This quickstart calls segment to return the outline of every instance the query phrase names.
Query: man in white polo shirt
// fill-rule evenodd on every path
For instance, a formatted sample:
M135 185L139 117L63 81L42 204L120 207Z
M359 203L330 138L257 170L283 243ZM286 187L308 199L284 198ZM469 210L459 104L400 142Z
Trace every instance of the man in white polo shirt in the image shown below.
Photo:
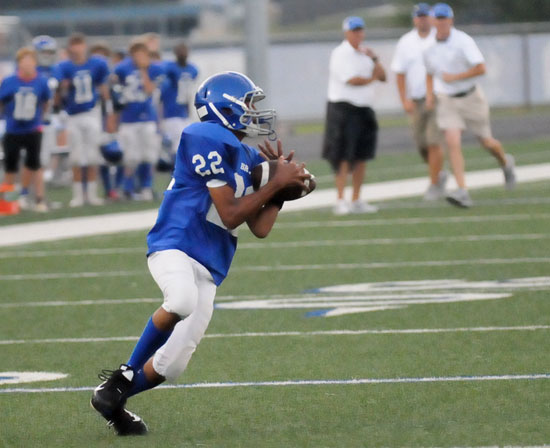
M445 185L448 175L443 169L444 157L441 145L443 138L442 133L436 123L434 110L427 110L425 106L426 88L426 71L423 54L426 49L435 43L435 30L432 26L431 7L426 3L420 3L414 6L412 13L414 28L402 36L398 42L392 62L391 68L396 74L397 87L403 108L408 115L415 142L419 152L423 159L428 165L430 180L430 184L424 196L424 200L435 200L445 197Z
M365 22L359 17L347 17L342 24L346 39L331 52L329 71L328 102L323 153L323 157L329 161L335 173L335 182L339 198L334 208L334 214L341 215L352 213L370 213L378 211L376 207L360 200L360 193L365 174L367 161L374 158L376 150L378 127L375 113L372 108L374 97L374 81L386 81L385 70L372 50L361 45L365 36ZM350 171L352 179L352 200L349 204L344 198L344 191Z
M444 3L437 3L432 10L432 15L435 19L436 35L436 43L424 52L427 71L427 107L434 107L437 99L436 116L439 127L444 130L446 143L449 149L449 159L459 189L447 195L447 199L451 204L463 207L470 207L473 203L466 188L464 172L464 160L461 147L461 135L463 130L467 128L477 136L481 144L497 159L503 170L506 187L513 188L515 184L514 158L504 152L501 143L492 136L489 117L489 105L481 88L477 83L477 78L486 72L484 58L473 39L465 33L454 28L453 11L450 6Z

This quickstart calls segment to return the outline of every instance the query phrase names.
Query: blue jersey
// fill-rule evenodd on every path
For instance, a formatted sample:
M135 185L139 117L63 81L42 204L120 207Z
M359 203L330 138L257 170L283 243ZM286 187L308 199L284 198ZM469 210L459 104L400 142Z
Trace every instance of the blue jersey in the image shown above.
M152 95L145 93L140 71L131 59L127 58L115 67L114 73L118 76L118 81L122 87L121 101L123 105L121 115L121 122L126 123L144 122L157 120L157 115L153 105ZM161 84L165 72L160 64L153 63L148 68L148 74L151 81L156 84Z
M193 81L198 77L198 70L196 66L190 63L182 67L177 62L169 61L164 64L166 78L162 86L161 101L163 105L163 118L174 118L172 117L186 118L189 116L189 106L188 102L193 90Z
M39 130L41 123L43 108L44 104L51 98L51 92L48 86L48 80L44 77L39 75L32 79L28 80L23 79L15 74L4 79L0 86L0 101L3 102L6 121L6 133L23 134Z
M183 131L176 157L176 162L172 181L164 195L155 226L148 234L148 255L157 251L173 249L181 250L207 268L217 285L221 284L227 274L235 252L237 243L236 231L228 229L224 226L211 199L208 188L226 184L235 190L235 197L240 197L253 191L251 176L252 168L264 161L257 150L241 143L233 133L217 123L211 122L204 122L191 124Z
M51 66L37 66L37 70L40 75L44 77L48 80L49 87L53 94L57 88L61 79L61 74L58 65L53 65Z
M88 111L94 108L97 102L98 96L98 87L106 83L109 75L109 69L105 59L97 56L91 56L84 64L78 65L69 60L63 61L58 65L59 75L60 80L70 80L70 85L68 94L64 102L65 108L68 114L72 115Z

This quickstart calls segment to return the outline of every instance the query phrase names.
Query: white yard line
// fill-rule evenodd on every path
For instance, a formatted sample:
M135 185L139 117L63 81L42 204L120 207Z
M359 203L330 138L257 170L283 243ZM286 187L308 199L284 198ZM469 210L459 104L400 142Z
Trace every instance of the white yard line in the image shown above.
M550 380L550 374L510 374L508 375L454 376L438 377L407 377L385 378L342 379L300 380L273 381L243 382L225 382L203 383L181 384L170 384L158 386L155 390L170 389L208 389L231 388L258 387L287 387L310 386L366 385L389 384L407 384L430 383L467 382L508 381ZM79 392L84 391L88 392L94 390L95 386L87 386L83 387L32 388L0 388L0 394L22 393Z
M550 239L550 234L489 234L487 235L472 235L437 237L388 238L379 238L348 240L319 240L275 242L252 242L239 244L239 250L299 248L306 247L329 247L352 246L387 245L413 244L453 243L460 242L503 241L533 241ZM0 251L0 259L81 256L96 256L145 253L146 249L141 247L137 248L114 247L114 248L59 250Z
M8 246L98 235L115 234L120 232L144 230L150 229L155 222L157 209L141 211L101 215L96 216L51 220L42 222L11 225L0 227L0 246ZM379 201L411 197L422 195L426 188L427 181L425 177L368 184L363 187L362 197L369 201ZM317 190L299 201L288 202L283 209L285 213L289 212L316 209L326 207L334 202L336 195L335 189ZM491 187L503 184L502 173L501 169L494 169L471 172L467 174L467 183L471 189ZM550 179L550 163L529 165L517 167L517 174L518 182L531 182ZM450 188L454 187L451 182Z
M532 214L515 214L495 215L473 216L435 217L391 218L356 219L319 221L280 222L276 224L275 229L304 228L326 228L377 226L402 225L431 224L444 224L482 222L504 222L523 221L546 220L550 219L550 213L534 213Z
M312 264L304 265L259 265L237 266L232 268L230 272L266 272L289 271L332 270L369 269L382 269L404 267L432 267L474 265L497 265L520 264L543 264L550 263L550 257L531 258L506 258L484 259L444 260L389 262L349 263ZM63 279L140 276L145 274L146 270L134 270L130 271L109 271L87 272L61 273L15 274L0 275L0 281L56 280Z
M502 326L480 327L441 328L407 329L385 329L345 330L312 331L308 332L295 331L277 332L256 332L234 333L206 334L204 338L218 339L233 338L289 337L339 336L384 335L407 335L430 334L461 333L476 333L533 331L550 330L550 325L531 325L529 326ZM92 343L121 342L134 341L138 340L138 336L123 336L120 337L65 338L31 339L4 340L0 340L0 345L45 344L82 343Z

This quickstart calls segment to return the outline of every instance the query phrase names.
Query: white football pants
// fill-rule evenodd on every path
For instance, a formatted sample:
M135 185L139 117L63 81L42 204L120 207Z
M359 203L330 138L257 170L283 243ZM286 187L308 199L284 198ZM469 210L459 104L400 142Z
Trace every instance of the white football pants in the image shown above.
M172 333L165 344L155 352L153 360L153 367L156 372L170 380L175 380L185 370L194 351L204 335L212 316L216 290L216 286L210 273L206 268L183 252L178 250L165 250L151 254L148 258L148 264L151 274L163 293L164 299L163 308L168 312L177 314L183 318L176 325Z
M103 159L99 147L102 128L100 108L96 107L88 111L68 116L67 121L68 143L70 153L69 157L72 166L95 166L101 163Z
M123 159L124 166L134 170L141 163L145 162L153 164L157 162L160 146L160 136L157 132L157 126L156 122L148 121L150 122L121 123L119 127L118 137L120 145L124 154Z
M164 119L162 124L163 132L168 136L171 141L172 145L172 150L175 155L179 146L180 141L183 130L190 124L192 123L192 120L184 118L173 117L171 118Z

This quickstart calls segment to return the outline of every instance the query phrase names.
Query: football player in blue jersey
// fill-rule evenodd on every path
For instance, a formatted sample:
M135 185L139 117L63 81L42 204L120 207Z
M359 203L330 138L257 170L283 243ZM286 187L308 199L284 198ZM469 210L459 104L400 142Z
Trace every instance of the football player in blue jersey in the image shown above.
M101 139L101 145L100 147L104 160L99 167L99 172L104 188L106 198L117 201L119 199L118 190L122 184L124 176L124 170L121 161L123 155L115 133L103 132ZM104 131L116 129L117 125L117 118L116 113L120 112L121 108L118 99L118 92L114 85L110 85L110 97L112 102L114 114L108 116L107 109L107 105L105 101L101 101L101 113ZM113 66L112 61L112 51L108 44L103 42L98 42L90 47L90 55L101 57L105 59L110 69ZM112 123L107 123L108 118Z
M34 49L24 47L16 53L17 70L16 74L6 77L0 85L0 108L4 111L6 118L6 132L3 138L5 174L4 183L13 186L17 175L21 150L25 150L25 169L22 175L22 188L27 191L31 183L34 183L36 204L34 210L41 212L47 211L47 206L44 200L44 184L40 156L42 136L42 125L43 115L49 108L51 96L51 91L48 85L48 79L38 74L37 67L37 55Z
M148 49L143 41L137 40L132 43L129 48L130 58L126 59L114 68L114 82L121 86L122 98L122 110L120 116L119 139L124 155L125 176L124 191L127 197L131 198L134 192L134 176L137 166L144 163L147 171L141 193L142 199L153 200L152 181L152 165L157 160L160 147L160 141L157 131L157 114L154 108L152 98L155 91L163 80L164 72L162 65L151 61Z
M162 114L162 129L165 136L171 141L174 155L179 145L179 140L183 130L191 121L189 118L189 104L192 99L192 95L195 90L194 82L196 81L198 74L198 68L193 64L188 61L188 48L184 43L180 43L173 50L176 60L165 62L164 66L165 72L165 80L162 85L161 92Z
M85 35L76 32L68 38L68 49L69 60L64 61L59 64L60 82L60 92L64 107L68 115L67 125L71 164L73 168L73 197L70 202L70 207L77 207L86 204L99 205L104 201L97 196L97 168L102 159L99 147L102 129L102 122L98 99L99 95L105 101L108 115L112 115L113 109L108 86L109 70L106 59L96 56L89 56ZM107 123L113 122L108 118Z
M64 126L64 120L60 117L58 108L54 108L50 114L46 114L48 121L44 122L42 137L42 144L41 155L42 163L45 167L44 178L46 182L54 181L54 176L63 176L59 170L61 166L61 159L66 153L66 149L59 146L60 134L65 131ZM41 35L35 37L32 41L32 45L37 53L38 65L37 69L39 74L47 78L53 97L59 85L60 78L57 63L57 43L55 39L47 35Z
M258 110L255 103L264 98L263 91L244 75L234 72L225 72L208 78L199 88L195 97L195 106L202 122L189 125L183 132L177 154L173 178L166 191L155 225L148 235L148 266L153 277L163 292L164 301L149 320L128 362L115 371L104 371L100 377L103 381L94 391L90 404L114 427L118 435L145 434L148 429L141 418L125 409L126 399L156 386L167 380L174 380L185 370L211 319L216 288L226 277L236 249L238 225L246 223L254 235L261 238L266 237L272 228L283 203L271 200L279 190L294 184L305 188L304 181L310 177L301 166L280 155L274 177L257 191L253 191L251 175L253 168L264 160L257 150L240 142L246 136L273 135L274 110Z

